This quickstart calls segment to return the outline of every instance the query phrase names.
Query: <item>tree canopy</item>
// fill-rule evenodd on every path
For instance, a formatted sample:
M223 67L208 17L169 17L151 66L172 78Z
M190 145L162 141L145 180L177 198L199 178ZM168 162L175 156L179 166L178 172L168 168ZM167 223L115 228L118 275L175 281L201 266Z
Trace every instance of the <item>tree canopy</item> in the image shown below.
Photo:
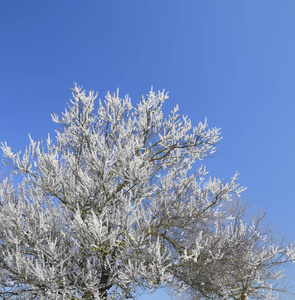
M227 182L218 178L209 177L205 166L198 164L214 152L216 143L220 140L220 130L216 128L209 129L206 120L194 127L188 117L181 116L177 105L167 117L162 110L162 106L168 97L167 93L150 91L136 106L132 104L129 96L121 99L118 92L106 95L105 101L101 101L95 106L96 95L92 91L88 94L76 84L73 89L73 97L63 115L52 115L52 120L61 126L52 140L49 134L46 142L30 140L25 152L14 153L6 143L2 143L2 149L5 157L4 164L10 166L11 174L3 178L0 189L0 295L5 299L121 299L132 298L140 289L155 290L160 287L173 286L176 292L195 299L246 299L247 295L257 299L274 299L276 290L272 282L281 276L283 265L295 259L292 245L285 247L268 239L268 233L257 218L246 224L240 210L226 205L243 191L237 182L238 173Z

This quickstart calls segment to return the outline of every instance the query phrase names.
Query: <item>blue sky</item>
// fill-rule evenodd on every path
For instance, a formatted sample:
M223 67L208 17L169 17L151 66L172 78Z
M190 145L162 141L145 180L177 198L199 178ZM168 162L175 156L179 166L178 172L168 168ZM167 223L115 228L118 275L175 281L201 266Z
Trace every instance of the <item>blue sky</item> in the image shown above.
M219 144L215 155L205 162L212 176L229 179L236 171L240 171L240 183L248 188L244 196L252 205L268 211L268 218L278 233L284 233L288 240L295 240L295 194L293 190L295 186L295 117L295 1L252 0L244 1L229 0L219 1L179 0L73 1L43 1L0 1L0 141L6 140L13 150L23 149L28 142L28 132L35 139L44 138L57 127L50 121L50 113L61 113L71 96L71 88L74 82L99 92L102 99L108 90L113 91L119 86L121 95L128 92L134 101L138 101L142 94L146 94L153 84L155 90L169 90L170 98L166 105L167 112L178 102L182 113L189 116L195 124L207 117L209 126L221 127L223 139ZM165 299L161 293L152 294L152 299ZM141 300L149 298L142 295ZM290 280L295 286L295 279Z

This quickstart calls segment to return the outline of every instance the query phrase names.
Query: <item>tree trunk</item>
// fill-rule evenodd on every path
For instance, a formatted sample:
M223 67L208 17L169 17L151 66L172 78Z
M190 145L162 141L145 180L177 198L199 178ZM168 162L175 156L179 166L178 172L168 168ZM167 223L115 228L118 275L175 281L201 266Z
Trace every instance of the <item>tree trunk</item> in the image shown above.
M94 300L94 296L93 292L89 291L86 291L83 295L82 299L89 300Z
M113 286L109 284L108 285L109 277L109 273L105 272L103 272L101 276L100 283L98 289L100 297L100 299L105 300L107 300L108 292L108 290ZM84 300L95 300L94 293L91 291L85 291L82 298Z
M108 283L110 276L109 277L109 272L106 270L105 269L102 273L100 281L99 292L101 299L105 300L107 299L107 295L108 291L111 287L110 283L109 285Z
M241 296L241 300L247 300L248 299L247 294L243 293Z

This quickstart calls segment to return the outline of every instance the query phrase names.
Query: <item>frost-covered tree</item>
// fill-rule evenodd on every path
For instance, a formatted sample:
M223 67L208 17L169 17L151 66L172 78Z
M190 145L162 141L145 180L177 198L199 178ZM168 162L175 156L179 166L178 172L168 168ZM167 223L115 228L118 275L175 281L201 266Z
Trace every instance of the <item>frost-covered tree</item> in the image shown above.
M275 238L271 227L266 225L265 218L265 214L251 214L249 206L239 200L226 204L226 210L224 216L217 221L213 232L208 235L204 247L200 249L198 256L193 260L185 261L177 273L176 277L187 285L188 289L189 299L232 299L236 300L257 299L278 299L279 294L285 293L291 295L288 291L288 286L284 281L284 272L287 264L294 261L295 258L292 244L284 246L283 237ZM220 255L217 259L212 259L209 249L216 254L217 250Z
M235 227L218 227L229 215L221 207L223 203L231 200L231 195L240 193L242 189L236 184L237 174L228 182L206 176L207 170L201 165L192 170L194 162L202 160L215 151L215 145L220 139L219 128L208 129L206 121L193 128L188 117L181 117L176 106L166 118L162 111L162 105L168 97L165 92L151 92L134 107L128 96L121 100L118 94L107 94L104 102L100 101L95 109L94 103L96 96L92 91L88 94L76 84L73 89L73 99L61 117L52 115L53 122L61 124L54 139L49 136L45 143L31 139L25 153L13 153L7 144L3 143L4 162L12 172L7 178L3 178L0 188L0 296L4 299L124 299L134 296L139 289L155 290L159 287L173 283L178 293L197 290L202 292L198 285L203 275L217 287L225 276L218 271L216 277L212 272L213 268L229 271L228 259L233 257L241 235L245 232ZM227 296L236 288L227 283L224 288ZM202 274L191 279L189 271L193 265L194 274ZM226 245L233 245L233 250L228 252ZM294 255L290 248L289 258ZM211 273L202 273L211 269Z

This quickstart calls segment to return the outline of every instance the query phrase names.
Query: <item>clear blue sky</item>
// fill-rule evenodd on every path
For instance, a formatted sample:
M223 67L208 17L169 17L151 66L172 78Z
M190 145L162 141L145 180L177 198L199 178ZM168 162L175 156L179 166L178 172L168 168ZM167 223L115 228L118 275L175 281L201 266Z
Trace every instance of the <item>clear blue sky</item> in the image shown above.
M250 203L268 211L268 217L278 232L284 233L289 240L295 240L295 191L295 117L295 1L250 0L246 1L229 0L217 1L182 0L82 1L67 0L61 1L0 1L0 141L7 140L14 150L23 149L28 142L28 132L35 139L46 136L56 128L50 120L50 113L61 113L71 96L72 81L99 92L102 99L108 90L113 91L119 86L121 95L128 92L135 102L153 86L156 90L164 88L170 92L170 99L166 106L168 112L177 102L183 114L189 115L195 125L207 116L209 125L221 127L223 137L214 156L205 162L212 176L229 179L236 171L240 171L240 183L248 188L244 195ZM161 293L152 294L152 299L165 299ZM142 295L141 300L149 298ZM292 281L295 286L295 277Z

